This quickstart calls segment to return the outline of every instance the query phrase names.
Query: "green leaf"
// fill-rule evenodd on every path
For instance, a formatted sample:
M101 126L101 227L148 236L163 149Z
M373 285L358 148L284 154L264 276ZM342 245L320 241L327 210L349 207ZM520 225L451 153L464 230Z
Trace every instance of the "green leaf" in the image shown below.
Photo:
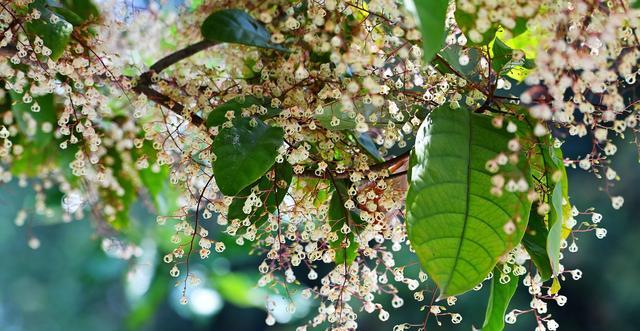
M261 23L242 10L238 9L227 9L215 12L208 16L203 23L201 27L201 32L205 39L220 42L234 43L272 49L280 51L289 51L285 48L271 42L271 35Z
M221 192L228 196L235 196L245 188L259 179L274 165L278 150L283 141L284 131L280 128L272 127L257 119L242 119L232 127L222 129L213 142L212 149L216 157L213 164L214 177ZM250 125L255 121L255 126Z
M434 63L438 69L445 73L453 73L449 67L453 68L456 72L471 82L479 83L484 79L481 75L478 65L482 57L481 52L475 48L464 48L458 45L451 45L443 49L439 54L446 62L446 64L440 62L442 60L434 61ZM463 54L469 56L469 61L467 65L460 64L460 58Z
M276 116L280 113L280 109L271 107L269 100L259 98L252 96L245 96L243 97L237 97L223 104L216 107L209 115L206 123L207 127L219 126L228 121L225 114L229 111L233 111L235 119L242 118L242 110L255 105L264 107L267 111L257 117L263 119Z
M483 45L488 44L493 39L495 35L498 30L498 26L494 24L488 29L485 32L481 33L475 29L475 23L477 22L477 18L475 13L469 13L462 10L463 9L456 8L454 15L457 24L467 38L467 45ZM481 36L481 40L474 40L473 37L477 32ZM475 12L477 13L477 9Z
M237 219L242 220L248 217L250 223L258 229L268 220L268 214L276 212L278 206L282 203L290 185L293 177L293 169L289 163L284 162L282 163L276 163L273 169L273 180L269 180L266 175L260 178L257 184L259 192L257 195L262 202L262 206L256 208L248 215L244 213L243 208L248 196L252 193L252 185L244 189L233 200L228 209L227 218L229 220ZM238 234L243 234L247 228L242 228L238 230Z
M512 78L520 81L528 75L529 69L533 69L535 66L534 62L526 58L524 51L522 59L515 61L513 58L514 50L500 39L496 37L493 42L492 49L492 55L491 64L493 69L500 74L505 74Z
M551 263L547 251L547 240L549 233L545 221L544 216L538 214L536 210L532 208L527 229L522 241L523 245L529 254L537 269L543 281L550 279L553 274L551 267Z
M54 136L53 131L45 133L42 129L42 125L46 123L50 124L55 128L57 120L53 94L46 94L42 96L32 97L33 101L27 104L23 102L23 98L24 94L19 94L9 90L12 102L12 111L15 117L21 132L25 133L30 131L28 127L28 116L35 121L36 125L34 134L27 137L36 148L41 148L48 145L52 140ZM36 102L41 109L37 112L32 111L32 107Z
M149 193L153 201L156 211L161 215L169 215L178 208L178 199L180 195L178 189L169 183L170 172L168 166L162 166L158 172L154 172L151 167L139 171L139 175L142 183Z
M550 209L546 219L546 226L547 234L545 246L553 277L559 273L560 244L561 245L564 220L565 216L565 209L570 208L568 205L563 205L564 201L568 199L568 181L565 166L564 168L562 149L554 147L553 142L554 138L549 134L545 139L539 138L538 143L540 154L542 172L536 175L542 178L544 176L547 189L551 195L547 197ZM541 271L547 267L546 264L541 265L535 264L541 272L541 276L547 276L547 271ZM534 223L531 225L539 228L538 224ZM540 238L536 242L541 243ZM536 259L532 256L535 263ZM543 277L544 280L549 278ZM539 261L543 263L546 261Z
M547 243L547 252L549 256L554 276L558 275L560 270L559 269L560 249L562 238L563 212L562 208L563 194L563 184L560 182L555 185L552 193L550 205L551 209L548 222L549 228L549 233Z
M71 11L76 15L81 18L82 23L87 20L92 19L98 18L100 15L98 7L90 0L62 0L64 7ZM72 22L74 25L76 24Z
M509 281L505 284L500 284L500 278L501 272L498 268L494 268L494 275L491 283L491 287L489 299L482 331L500 331L504 329L504 321L505 313L512 298L517 288L519 280L519 276L509 275Z
M82 24L84 20L77 14L71 10L65 7L50 7L52 11L61 16L68 22L75 26L78 26Z
M355 132L354 134L358 143L370 157L374 160L378 162L383 162L384 159L379 150L377 146L370 135L365 133L361 134Z
M46 7L42 1L38 1L31 5L40 11L41 15L39 19L28 22L25 26L27 32L31 34L39 36L43 41L44 45L52 51L50 57L54 62L63 54L66 47L70 41L73 30L73 25L66 21L64 17L55 13ZM51 23L52 17L57 17L57 23Z
M423 42L423 55L424 59L427 63L431 61L436 54L442 49L447 35L447 32L445 24L449 2L448 0L431 0L427 1L416 1L415 3L417 14L420 24L421 33Z
M442 107L432 112L419 129L410 165L411 169L410 185L406 199L408 235L413 247L421 262L422 266L441 289L441 297L461 294L471 289L483 280L496 264L499 258L518 244L524 234L531 206L525 193L514 193L506 191L499 197L490 193L492 173L485 169L487 161L496 157L498 153L506 151L508 142L514 136L491 125L491 117L472 113L466 109L452 110L447 107ZM501 172L529 176L527 167L522 163L516 166L510 164L501 168ZM505 232L505 227L512 219L515 229L511 233Z
M348 195L345 182L335 182L334 192L330 202L328 214L329 222L332 232L336 232L338 236L337 240L330 242L330 246L336 251L335 260L336 265L345 264L349 265L353 263L357 256L358 244L355 240L354 230L354 225L361 222L357 214L349 211L344 207L344 200ZM345 224L351 228L350 233L344 234L341 230Z
M315 114L314 116L326 129L331 130L344 130L355 129L356 125L355 116L355 112L351 112L343 111L342 103L340 101L336 101L324 107L322 114ZM337 125L331 124L335 117L338 121Z

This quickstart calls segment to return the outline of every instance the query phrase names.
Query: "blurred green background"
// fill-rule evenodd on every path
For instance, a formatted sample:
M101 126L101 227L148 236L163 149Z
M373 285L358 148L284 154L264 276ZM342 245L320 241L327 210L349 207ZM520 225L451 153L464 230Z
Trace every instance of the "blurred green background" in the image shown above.
M133 227L127 234L143 251L142 255L129 261L113 258L118 249L105 250L90 221L84 220L65 224L58 220L30 217L24 227L15 227L14 221L18 208L32 206L32 191L17 187L15 182L0 188L0 330L4 331L199 330L264 330L266 313L264 308L266 299L285 302L280 295L255 287L259 257L247 255L247 249L228 242L225 254L213 254L208 260L200 261L195 269L204 281L199 287L190 287L191 302L185 306L179 304L180 287L168 275L168 266L160 261L163 253L172 248L168 238L169 226L159 227L155 222L155 217L140 207L131 214ZM608 229L607 237L599 241L592 232L580 236L578 253L566 253L564 262L567 268L581 268L584 272L582 280L565 282L561 292L568 297L568 302L563 308L550 303L549 309L563 330L637 330L637 316L633 315L640 310L640 287L636 284L640 277L640 250L637 245L640 235L640 223L636 222L640 201L640 175L637 152L634 145L627 144L620 152L614 163L622 179L614 188L614 193L623 195L626 201L622 209L614 212L606 195L597 189L599 184L593 175L577 171L570 171L572 201L582 210L594 206L604 215L603 226ZM486 289L461 296L453 310L463 314L463 323L455 326L444 318L441 330L468 330L483 323ZM359 322L362 330L391 330L396 322L420 322L424 315L405 292L405 306L391 311L393 318L383 323L374 315L361 314ZM316 308L294 294L299 309L293 315L285 313L282 303L274 312L280 323L270 330L292 330L309 319L309 311ZM564 147L567 156L583 155L587 146L570 141ZM507 330L530 330L535 327L530 317L521 317L516 325L507 326ZM509 308L524 308L528 306L527 296L521 292ZM42 243L38 250L31 250L27 245L30 232L38 237ZM435 319L431 319L430 330L435 328ZM403 261L409 261L412 256L403 256Z

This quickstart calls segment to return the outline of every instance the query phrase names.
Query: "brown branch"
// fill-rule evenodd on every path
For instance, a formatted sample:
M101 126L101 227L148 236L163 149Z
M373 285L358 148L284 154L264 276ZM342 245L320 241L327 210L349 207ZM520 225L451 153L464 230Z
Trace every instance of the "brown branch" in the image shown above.
M170 66L201 51L216 45L219 43L214 41L204 40L188 46L182 49L170 54L159 60L151 66L149 71L159 73Z
M137 93L146 95L148 99L170 110L176 114L184 117L184 111L185 107L181 104L175 101L169 97L155 90L147 85L141 85L139 84L132 89ZM204 124L204 120L199 116L194 114L190 114L190 122L194 125L199 127Z
M380 163L374 164L369 167L369 171L378 171L386 169L394 165L407 159L410 154L410 150L409 150L395 157ZM303 172L299 177L327 179L327 176L317 175L314 170L308 169ZM349 172L339 173L335 173L329 175L329 176L336 179L342 179L349 178ZM390 174L389 178L397 177L402 174ZM328 173L333 170L327 169Z
M153 74L158 74L170 66L201 51L218 44L217 42L204 40L188 46L180 50L174 52L162 58L152 65L149 70L140 75L137 84L133 89L136 93L146 95L152 101L160 105L165 107L180 116L185 116L184 111L185 107L183 105L151 87ZM190 122L197 127L202 126L205 122L201 117L195 114L190 114Z

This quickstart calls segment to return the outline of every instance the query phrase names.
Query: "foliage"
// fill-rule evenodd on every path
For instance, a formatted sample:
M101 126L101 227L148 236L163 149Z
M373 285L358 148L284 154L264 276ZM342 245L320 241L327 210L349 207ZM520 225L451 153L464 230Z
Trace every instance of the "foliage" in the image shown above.
M289 291L293 288L320 303L315 316L299 330L317 327L346 330L358 328L357 312L376 313L383 322L390 318L384 301L390 297L393 309L404 305L400 287L407 287L419 303L427 292L453 306L457 296L481 286L492 277L484 330L499 330L522 314L533 313L539 331L559 327L547 311L547 301L562 301L561 282L581 273L563 266L563 251L576 252L575 235L593 231L599 239L607 234L593 208L581 212L570 204L566 167L577 167L595 174L616 210L625 200L613 193L613 183L620 179L610 163L618 139L638 135L637 60L639 13L636 2L486 1L416 1L412 4L388 0L362 1L240 1L231 5L214 1L195 2L178 13L153 9L132 16L88 0L43 1L20 0L0 5L0 39L1 120L0 175L3 182L31 183L35 191L33 212L68 221L89 212L101 237L118 237L124 248L144 240L131 219L132 210L142 203L157 214L157 224L166 232L162 259L182 286L181 304L189 304L188 290L200 282L192 255L205 259L232 246L247 247L260 258L258 286ZM248 281L240 275L212 277L220 292L241 306L252 306L249 297L232 295ZM460 323L462 316L438 302L429 302L423 322L396 324L394 331L425 327L430 314ZM564 158L560 145L569 136L585 137L593 148L578 159ZM531 298L530 307L505 313L521 279ZM414 254L415 262L399 265L398 251ZM273 307L266 300L267 325L274 325ZM133 248L115 254L127 259L136 259ZM15 224L24 225L28 209L19 212ZM39 248L38 238L30 234L29 246ZM586 214L592 221L577 223Z

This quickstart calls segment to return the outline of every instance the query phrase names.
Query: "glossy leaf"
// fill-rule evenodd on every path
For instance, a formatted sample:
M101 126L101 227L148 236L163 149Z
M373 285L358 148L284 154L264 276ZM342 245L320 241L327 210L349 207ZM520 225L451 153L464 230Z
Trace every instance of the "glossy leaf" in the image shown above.
M280 51L287 51L287 49L271 42L271 35L261 23L242 10L238 9L225 9L213 13L206 18L201 27L201 32L205 39L212 41L241 44L251 46L273 49Z
M207 127L219 126L228 121L225 114L231 110L234 114L234 118L238 119L242 118L242 110L254 106L263 107L263 114L260 114L259 118L264 119L275 116L280 112L280 109L274 108L270 106L270 102L268 100L262 99L252 96L246 96L242 97L237 97L223 104L216 107L209 115L206 123Z
M212 149L216 157L213 164L214 177L221 192L228 196L234 196L264 175L274 164L278 153L277 149L282 145L284 132L281 128L272 127L257 119L242 119L232 127L222 129L213 142ZM251 126L251 122L255 122L255 126Z
M496 264L499 258L519 243L525 231L531 205L524 193L513 193L505 191L499 197L490 193L492 175L485 167L488 161L507 149L507 144L513 135L492 126L490 117L472 113L466 109L452 110L447 107L442 107L432 112L428 119L420 127L411 159L411 170L410 185L406 200L408 236L422 266L441 289L441 297L460 294L471 289L483 280ZM521 164L517 166L507 165L500 170L506 173L519 173L529 178L527 168ZM505 227L513 219L514 231L505 232Z
M519 280L519 276L509 275L509 281L505 284L500 284L500 276L501 274L499 268L494 269L494 275L491 284L490 294L487 307L484 324L483 323L482 331L500 331L504 329L504 320L506 311L511 300L517 288Z
M36 1L32 6L40 11L41 15L40 19L31 21L24 25L28 33L41 37L43 44L51 50L50 58L55 62L62 55L66 47L70 41L73 30L73 25L66 21L64 17L55 13L46 7L43 1ZM52 23L52 16L55 21L55 23Z
M427 63L431 61L436 54L441 50L444 45L445 39L447 35L447 30L445 24L449 2L448 0L430 0L428 1L415 1L416 12L420 23L420 27L423 43L423 55L424 59Z

